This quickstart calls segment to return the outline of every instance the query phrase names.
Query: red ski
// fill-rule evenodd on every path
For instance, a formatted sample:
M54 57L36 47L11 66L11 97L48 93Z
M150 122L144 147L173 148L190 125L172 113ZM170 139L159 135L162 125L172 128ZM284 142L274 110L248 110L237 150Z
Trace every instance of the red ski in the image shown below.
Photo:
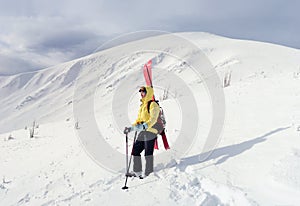
M152 64L153 62L151 58L144 66L143 68L143 72L145 80L147 86L149 86L153 87L152 76ZM162 137L163 143L166 150L169 149L170 149L165 132L164 129L160 134ZM158 146L157 139L156 139L154 147L155 149L159 149ZM153 95L152 100L156 101L155 100L155 97Z
M147 86L152 86L150 87L154 86L152 84L152 59L148 61L147 64L145 64L143 68L143 72L145 80Z

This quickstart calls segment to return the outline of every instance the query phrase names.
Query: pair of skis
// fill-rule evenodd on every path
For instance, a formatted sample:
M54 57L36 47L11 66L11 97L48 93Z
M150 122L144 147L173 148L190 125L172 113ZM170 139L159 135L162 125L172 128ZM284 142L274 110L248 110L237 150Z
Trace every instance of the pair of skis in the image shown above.
M151 59L144 65L143 70L143 72L145 80L147 86L149 86L153 87L152 80L152 68L153 60ZM170 149L165 132L165 130L163 130L160 134L162 137L163 143L166 150L169 149ZM157 149L158 149L158 146L157 139L156 139L154 148ZM152 100L155 101L155 97L153 94Z

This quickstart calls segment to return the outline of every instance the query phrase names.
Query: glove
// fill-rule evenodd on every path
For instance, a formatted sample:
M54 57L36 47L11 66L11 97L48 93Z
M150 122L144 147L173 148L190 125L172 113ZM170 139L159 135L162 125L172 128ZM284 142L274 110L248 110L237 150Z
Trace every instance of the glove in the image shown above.
M124 132L124 134L128 134L132 129L132 127L125 127Z
M142 123L144 124L139 124L134 126L132 129L134 131L143 131L147 129L148 127L147 123Z
M148 128L148 124L146 123L141 124L143 125L144 130L146 130Z

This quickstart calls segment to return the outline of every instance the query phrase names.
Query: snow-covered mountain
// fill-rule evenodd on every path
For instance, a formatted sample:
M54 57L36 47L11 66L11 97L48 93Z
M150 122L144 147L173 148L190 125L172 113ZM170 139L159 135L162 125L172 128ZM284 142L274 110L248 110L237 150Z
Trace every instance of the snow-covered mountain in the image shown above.
M211 126L213 113L210 96L203 82L198 80L190 73L182 60L178 60L166 53L178 52L187 60L192 60L198 53L194 50L181 47L180 43L174 42L167 47L164 46L166 35L148 38L121 45L66 63L42 70L10 76L0 76L0 133L1 161L0 174L3 180L0 184L1 205L142 205L283 205L296 205L300 200L300 138L300 113L298 108L300 103L300 50L259 42L230 39L205 33L178 33L177 35L193 43L205 54L222 81L226 76L231 75L230 85L224 88L226 117L221 137L213 153L203 161L199 161L205 140ZM175 157L166 163L156 165L155 174L143 180L128 180L129 190L122 192L124 164L116 164L120 169L114 173L99 166L88 155L80 134L83 130L88 137L93 135L88 128L91 113L107 144L117 153L124 154L125 148L122 127L126 126L117 121L115 116L124 116L132 122L136 116L139 100L136 89L144 83L141 66L150 59L155 57L157 61L153 70L156 93L166 111L168 123L167 130L171 145L171 151L158 150L156 154L170 153ZM172 147L179 135L182 123L181 110L178 100L181 93L172 92L177 85L169 85L170 93L167 99L162 98L166 88L159 87L167 76L158 74L159 68L163 68L170 72L179 76L191 90L196 101L199 117L198 132L191 148L179 159ZM34 120L40 125L34 138L29 138L29 128ZM157 52L148 52L154 42L162 42ZM75 121L79 123L79 130L74 130ZM143 51L131 52L142 47L148 48ZM130 95L129 102L124 100ZM96 151L101 155L104 151Z

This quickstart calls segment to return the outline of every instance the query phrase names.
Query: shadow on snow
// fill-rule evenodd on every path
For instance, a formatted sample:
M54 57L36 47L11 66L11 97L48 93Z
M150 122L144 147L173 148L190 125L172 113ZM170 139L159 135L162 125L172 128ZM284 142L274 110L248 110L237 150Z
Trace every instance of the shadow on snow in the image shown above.
M249 150L255 145L263 142L267 140L267 136L268 137L274 134L290 128L291 127L283 127L271 131L261 136L241 143L223 147L212 150L207 152L192 156L184 158L182 158L179 164L171 166L172 167L176 167L180 169L182 171L184 171L188 166L197 164L210 161L211 160L216 160L216 162L212 164L216 165L221 164L228 160L228 159L239 155Z

